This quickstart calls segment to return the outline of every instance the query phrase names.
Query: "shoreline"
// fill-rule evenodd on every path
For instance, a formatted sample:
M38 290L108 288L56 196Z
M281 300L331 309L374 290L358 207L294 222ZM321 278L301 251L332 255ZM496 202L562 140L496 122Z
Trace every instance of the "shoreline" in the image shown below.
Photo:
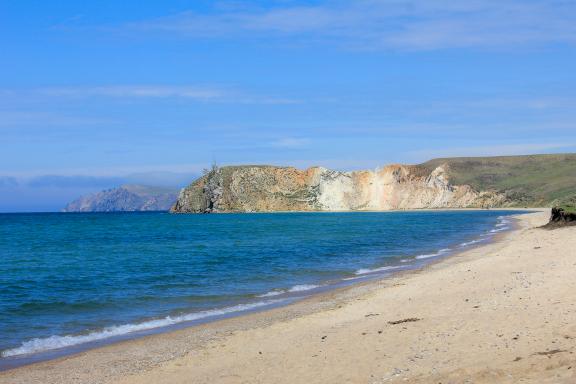
M428 254L417 254L409 256L397 263L368 269L358 269L352 276L326 280L318 285L305 286L297 285L291 288L307 288L295 290L289 289L275 290L256 296L260 301L238 303L230 307L215 308L202 312L181 315L182 319L174 318L173 321L167 318L149 319L130 324L123 324L110 328L110 334L105 335L106 329L88 332L82 335L57 336L55 337L74 344L63 345L59 348L52 348L29 353L21 353L18 349L28 347L21 346L8 351L17 353L0 358L0 372L36 364L73 356L77 354L123 342L128 342L139 338L168 333L187 328L214 323L223 320L262 312L297 304L312 297L317 296L363 284L369 284L382 279L388 279L399 274L419 270L429 265L458 254L493 242L500 235L515 230L513 212L524 212L525 210L500 209L509 213L504 220L499 217L498 223L490 231L477 233L475 237L467 239L463 242L450 245L450 248L440 249ZM121 328L130 327L130 331L115 332L115 328ZM69 337L74 338L83 338L84 341L64 340ZM52 338L38 339L39 342L48 341ZM430 211L439 211L432 208ZM465 209L475 211L478 209Z
M398 290L416 280L434 280L434 275L446 273L467 263L483 261L482 254L492 255L511 245L515 245L514 240L527 233L526 222L537 215L541 223L547 214L541 211L537 213L520 215L521 228L500 234L490 243L430 262L421 269L399 272L383 279L361 283L312 296L290 305L170 332L117 343L58 359L1 372L0 383L41 382L47 383L75 381L101 383L122 380L132 383L150 381L150 377L169 368L186 366L186 361L205 352L219 349L219 343L229 344L232 339L246 337L253 333L278 334L273 328L289 328L286 334L295 333L301 327L289 327L297 322L305 330L320 317L345 317L344 323L369 322L372 317L361 316L356 320L348 308L360 305L373 308L374 296L381 296L391 290ZM221 363L232 364L228 351L219 351ZM249 337L250 343L243 345L263 344L264 339ZM401 313L391 314L385 320L402 320ZM354 347L361 335L349 340L350 347ZM391 312L403 312L400 306L388 308ZM384 313L378 313L373 319L379 319ZM331 318L330 323L339 321ZM426 322L426 317L422 317L422 322ZM225 382L238 382L233 380Z

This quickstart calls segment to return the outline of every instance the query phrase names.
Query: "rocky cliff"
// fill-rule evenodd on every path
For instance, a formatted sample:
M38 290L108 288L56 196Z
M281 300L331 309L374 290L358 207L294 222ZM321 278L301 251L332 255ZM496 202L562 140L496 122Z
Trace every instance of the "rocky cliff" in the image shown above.
M168 211L177 199L178 192L174 189L153 187L138 185L124 185L117 188L110 189L82 197L68 204L62 211L65 212L111 212L134 211Z
M260 166L239 166L215 168L181 191L177 200L171 211L177 213L299 211L347 211L437 208L486 207L502 206L507 204L505 195L497 191L478 191L467 185L455 185L451 183L446 163L429 170L427 167L415 165L391 165L372 171L341 172L319 167L302 170L290 167Z

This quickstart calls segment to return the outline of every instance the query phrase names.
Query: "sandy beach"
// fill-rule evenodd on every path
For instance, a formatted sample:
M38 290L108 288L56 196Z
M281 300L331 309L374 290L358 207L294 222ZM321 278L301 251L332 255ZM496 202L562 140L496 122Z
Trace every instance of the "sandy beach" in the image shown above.
M547 230L536 228L548 222L549 210L517 216L517 229L500 236L492 243L449 257L419 270L402 273L393 277L321 294L285 307L119 343L58 359L1 372L0 383L112 383L133 384L156 383L430 383L575 383L576 376L576 227Z

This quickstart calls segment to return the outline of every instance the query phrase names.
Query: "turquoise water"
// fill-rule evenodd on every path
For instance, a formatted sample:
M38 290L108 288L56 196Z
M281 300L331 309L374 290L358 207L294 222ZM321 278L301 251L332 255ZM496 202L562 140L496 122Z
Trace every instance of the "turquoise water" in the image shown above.
M338 283L391 272L442 256L479 242L488 240L492 234L508 228L506 216L514 212L492 211L464 211L458 212L317 213L236 214L224 215L173 215L164 213L0 214L0 349L3 358L53 350L179 323L212 318L281 303Z

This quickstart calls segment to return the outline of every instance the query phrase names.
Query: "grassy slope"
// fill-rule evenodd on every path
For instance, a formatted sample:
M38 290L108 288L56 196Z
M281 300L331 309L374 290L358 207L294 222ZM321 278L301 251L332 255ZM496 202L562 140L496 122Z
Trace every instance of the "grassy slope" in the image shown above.
M560 208L562 208L565 212L570 213L576 214L576 208L575 206L567 205L561 205Z
M443 158L431 160L421 165L431 170L444 163L449 163L452 182L456 184L468 184L478 190L492 190L505 191L517 206L526 206L550 205L558 203L570 205L568 201L576 198L576 154L554 154L545 155L455 158Z
M576 193L568 198L566 198L559 202L558 206L563 209L564 209L565 212L572 213L576 214Z

